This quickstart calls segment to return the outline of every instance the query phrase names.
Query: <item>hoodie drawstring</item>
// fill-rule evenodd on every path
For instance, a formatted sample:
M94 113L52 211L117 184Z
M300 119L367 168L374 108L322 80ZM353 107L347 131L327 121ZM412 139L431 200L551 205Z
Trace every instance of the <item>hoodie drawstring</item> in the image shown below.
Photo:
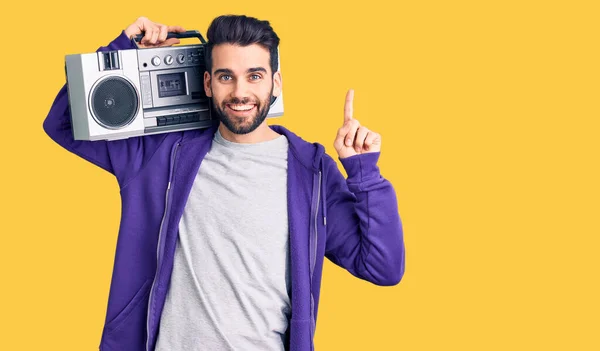
M322 157L320 164L320 166L322 174L321 190L323 198L323 204L322 202L323 210L323 225L325 226L328 224L326 223L327 217L327 206L326 183L327 178L326 173L326 169L324 166L323 158Z

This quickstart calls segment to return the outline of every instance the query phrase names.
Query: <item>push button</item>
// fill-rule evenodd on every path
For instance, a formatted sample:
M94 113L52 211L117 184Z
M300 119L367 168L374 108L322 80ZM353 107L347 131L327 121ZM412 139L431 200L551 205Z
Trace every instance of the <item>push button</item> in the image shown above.
M200 119L200 114L198 113L194 113L190 114L190 120L194 122L198 122Z

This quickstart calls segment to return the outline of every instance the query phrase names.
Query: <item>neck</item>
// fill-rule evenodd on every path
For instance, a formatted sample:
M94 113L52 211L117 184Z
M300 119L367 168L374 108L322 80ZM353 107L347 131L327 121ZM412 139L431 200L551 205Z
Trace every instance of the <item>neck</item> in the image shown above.
M256 129L249 133L245 134L236 134L232 132L221 122L219 126L219 131L225 140L237 143L258 143L272 140L280 136L277 132L273 131L268 125L265 119Z

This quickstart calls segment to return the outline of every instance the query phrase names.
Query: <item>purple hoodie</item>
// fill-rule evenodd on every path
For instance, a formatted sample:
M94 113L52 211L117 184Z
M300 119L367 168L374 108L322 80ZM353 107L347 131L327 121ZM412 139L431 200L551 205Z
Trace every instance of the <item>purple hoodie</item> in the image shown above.
M173 265L179 223L196 174L204 157L210 148L216 126L205 129L158 134L113 141L77 141L72 136L66 84L59 92L43 125L45 132L62 147L115 175L120 188L122 211L105 323L99 348L105 351L131 351L154 350ZM345 180L333 159L325 153L323 145L307 142L281 126L270 126L273 130L286 136L289 142L287 191L292 281L292 310L286 349L292 351L313 351L324 256L357 277L382 286L396 285L403 277L405 256L402 227L398 212L396 196L392 184L381 176L377 163L380 153L369 153L340 159L349 177ZM135 49L123 31L113 42L98 51Z

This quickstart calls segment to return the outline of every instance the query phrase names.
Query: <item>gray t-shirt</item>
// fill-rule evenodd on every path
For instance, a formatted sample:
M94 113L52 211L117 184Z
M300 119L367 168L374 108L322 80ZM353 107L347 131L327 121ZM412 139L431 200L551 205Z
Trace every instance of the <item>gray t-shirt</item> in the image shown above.
M243 144L226 141L217 130L210 150L200 166L180 223L172 276L161 319L156 351L232 350L285 350L285 337L291 312L291 290L288 217L287 206L287 165L288 139L283 135L273 140L255 144Z

